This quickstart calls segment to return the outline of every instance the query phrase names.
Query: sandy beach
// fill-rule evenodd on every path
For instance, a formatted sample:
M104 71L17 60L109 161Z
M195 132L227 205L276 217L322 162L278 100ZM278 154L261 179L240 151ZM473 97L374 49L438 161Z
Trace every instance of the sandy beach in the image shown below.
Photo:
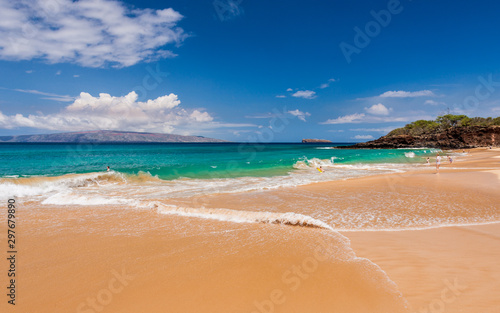
M339 232L319 227L304 227L267 223L243 223L158 214L157 210L121 210L113 207L83 206L62 207L19 201L18 304L13 308L2 301L0 307L2 312L292 312L495 312L499 310L500 269L499 260L500 224L439 227L439 223L447 220L458 224L464 218L489 210L498 211L500 200L499 194L500 150L477 149L451 165L444 164L437 175L433 166L412 172L368 177L253 193L223 194L194 199L177 199L177 204L191 207L224 208L238 211L250 208L255 212L264 207L273 207L276 213L289 211L289 203L299 204L304 214L328 203L338 208L340 216L346 210L360 210L354 218L365 220L379 230L365 231L347 229L351 221L331 227ZM378 221L376 215L369 215L370 206L394 210L395 220ZM398 230L398 222L405 220L404 209L413 210L414 230ZM435 218L435 226L419 228L420 220ZM0 239L6 241L6 217L2 215ZM0 267L8 268L7 256L4 251ZM385 231L385 225L391 225L392 231ZM429 210L429 203L439 204Z
M500 42L494 39L494 29L500 29L500 1L258 1L234 0L179 1L99 0L0 0L0 175L0 313L500 313Z

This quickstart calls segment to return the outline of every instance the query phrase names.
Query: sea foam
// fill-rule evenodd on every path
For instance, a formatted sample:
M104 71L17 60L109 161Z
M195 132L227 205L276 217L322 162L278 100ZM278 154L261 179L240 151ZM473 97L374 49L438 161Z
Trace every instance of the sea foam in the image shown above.
M321 220L315 219L309 216L291 212L284 213L264 212L244 211L216 208L192 208L180 207L172 205L158 204L158 212L162 214L192 217L239 223L255 223L278 224L328 229L333 231L333 228L329 225Z

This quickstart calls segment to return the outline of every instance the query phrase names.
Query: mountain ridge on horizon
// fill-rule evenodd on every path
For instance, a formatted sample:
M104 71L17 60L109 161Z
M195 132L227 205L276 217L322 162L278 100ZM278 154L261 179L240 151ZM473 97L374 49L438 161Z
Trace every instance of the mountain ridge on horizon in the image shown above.
M201 136L188 136L173 134L143 132L123 131L101 130L93 130L89 131L82 131L59 133L44 134L24 135L0 136L0 143L155 143L153 142L162 143L184 143L196 143L227 142L229 141Z

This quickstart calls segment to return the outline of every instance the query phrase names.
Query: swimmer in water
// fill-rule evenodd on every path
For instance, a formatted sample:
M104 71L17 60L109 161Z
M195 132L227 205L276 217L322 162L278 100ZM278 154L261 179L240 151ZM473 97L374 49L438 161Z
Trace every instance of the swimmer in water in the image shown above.
M441 155L440 157L439 153L437 153L436 158L436 169L437 173L439 173L439 169L441 161Z

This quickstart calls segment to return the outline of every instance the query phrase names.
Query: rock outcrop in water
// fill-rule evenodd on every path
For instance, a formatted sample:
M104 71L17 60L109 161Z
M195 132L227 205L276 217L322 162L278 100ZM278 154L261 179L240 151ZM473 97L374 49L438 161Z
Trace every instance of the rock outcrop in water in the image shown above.
M323 139L302 139L302 143L332 143L332 141Z
M223 140L210 138L199 136L186 136L170 134L134 132L118 131L84 131L80 132L75 132L51 134L37 135L4 136L0 136L0 142L42 143L170 143L208 143L227 142Z
M363 143L358 143L350 148L409 148L426 147L433 148L456 149L471 148L489 146L500 147L500 126L469 126L467 127L452 127L440 132L417 135L394 135L390 134L375 140Z

